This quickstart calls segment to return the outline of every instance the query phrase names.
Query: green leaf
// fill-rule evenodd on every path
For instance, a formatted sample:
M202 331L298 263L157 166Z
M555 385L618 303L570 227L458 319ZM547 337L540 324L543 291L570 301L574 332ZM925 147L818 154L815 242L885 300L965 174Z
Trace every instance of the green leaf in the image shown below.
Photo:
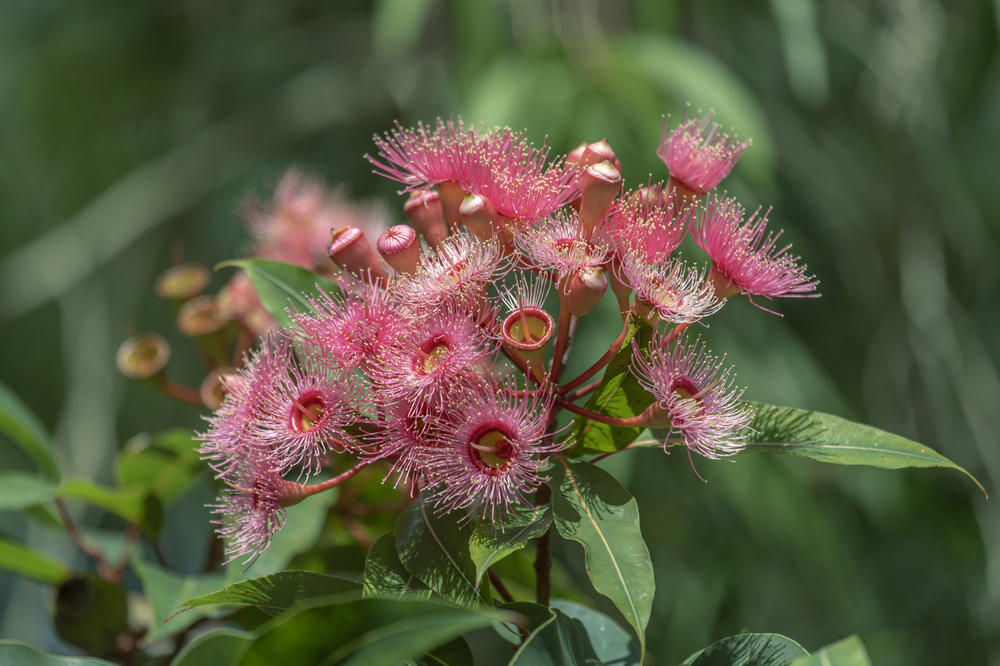
M228 584L254 576L264 576L281 570L298 554L311 548L321 534L330 505L336 500L338 492L334 489L316 495L297 505L289 507L286 526L274 535L270 547L248 568L236 561L221 571L208 574L187 575L174 573L146 560L134 559L133 565L143 585L144 592L152 607L153 620L146 638L153 640L174 634L202 617L212 613L214 609L200 607L181 612L186 600L216 592Z
M49 478L56 479L60 476L55 458L54 448L50 437L38 419L7 386L0 384L0 432L5 434L26 454L30 457Z
M116 666L111 662L91 657L74 657L55 655L42 652L20 641L8 640L0 640L0 664L7 664L21 666Z
M212 593L191 598L184 602L186 606L193 607L211 605L225 605L254 606L267 613L277 614L315 598L339 595L357 598L362 591L357 583L336 576L306 571L282 571L270 575L241 581L229 585L222 589Z
M436 516L422 494L398 516L395 532L396 546L400 561L408 571L441 596L463 605L476 605L483 600L486 589L478 586L476 580L476 568L470 556L469 543L473 528L471 524L461 525L459 517L454 515Z
M862 642L858 636L853 635L815 651L810 656L799 658L792 662L792 666L871 666L871 662Z
M752 634L748 633L722 639L688 657L681 666L788 666L799 657L808 656L808 652L797 643L786 637L776 634Z
M46 583L60 584L69 579L72 574L63 564L41 553L16 542L0 537L0 570L5 570Z
M185 646L170 663L170 666L234 666L239 663L246 651L252 643L254 637L253 633L226 628L220 628L209 631L197 637Z
M416 666L475 666L474 656L468 644L461 636L427 654L415 661Z
M84 479L73 479L63 483L57 493L59 498L81 500L104 509L109 512L120 517L131 524L139 525L153 534L157 533L162 523L162 509L157 501L136 490L120 490L108 488Z
M615 621L603 613L573 601L558 599L552 601L551 606L561 611L567 616L581 622L600 662L617 666L640 666L640 650L632 636Z
M888 469L942 467L959 471L971 479L986 496L986 490L968 471L926 446L894 434L869 426L824 413L760 403L750 403L757 411L751 427L755 430L747 444L747 450L770 451L806 457L822 462L846 465L864 465Z
M197 443L192 439L190 431L178 428L152 435L144 434L131 438L116 459L115 476L118 484L123 490L154 495L163 503L167 503L186 489L205 468L196 450Z
M510 666L559 666L564 664L600 666L601 662L598 658L588 638L586 630L580 621L572 619L558 609L527 602L515 602L502 605L501 608L517 612L526 616L530 622L530 630L510 661Z
M479 583L489 567L525 546L530 540L540 537L548 530L552 520L549 506L533 507L519 505L506 517L502 531L497 531L497 526L489 521L480 520L470 538L469 547L471 559L475 565L475 580Z
M570 462L556 455L550 483L553 489L552 502L555 526L563 538L576 541L584 547L587 573L595 589L612 601L634 629L639 640L641 661L645 653L645 629L649 620L655 584L654 573L648 550L640 530L638 508L634 497L607 472L587 462Z
M653 402L653 396L641 386L636 378L630 371L633 345L646 346L652 334L652 328L638 317L630 316L630 329L622 346L606 368L601 383L586 403L586 409L598 413L616 417L631 417L640 413ZM578 415L573 424L572 439L576 444L569 454L575 456L621 450L638 437L643 429L637 427L627 428L596 422Z
M269 259L252 258L225 261L216 265L216 269L230 267L240 268L246 271L263 305L282 327L288 327L292 322L287 310L291 307L301 312L309 312L313 310L306 297L318 295L317 287L332 295L339 292L339 288L330 280L299 266Z
M287 663L291 653L295 663L349 664L353 666L397 664L416 659L469 631L489 626L494 622L515 620L515 615L484 608L475 609L459 607L436 601L365 599L346 603L323 603L314 608L296 609L285 613L258 629L258 638L240 663L244 666L271 665L277 663Z
M427 599L433 592L405 568L399 558L396 547L395 538L392 534L385 534L377 540L370 549L365 561L363 583L363 593L366 598L404 598Z
M32 474L17 472L0 473L0 510L23 509L41 504L55 498L58 487L55 483L38 477Z

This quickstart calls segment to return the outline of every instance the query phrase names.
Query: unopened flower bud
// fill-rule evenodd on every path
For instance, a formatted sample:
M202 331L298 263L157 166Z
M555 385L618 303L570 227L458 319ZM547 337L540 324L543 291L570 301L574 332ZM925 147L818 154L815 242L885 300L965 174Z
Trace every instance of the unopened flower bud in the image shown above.
M568 281L563 291L569 311L572 315L580 317L586 314L600 301L608 286L607 276L601 267L585 267L577 271Z
M129 337L121 344L116 355L116 363L119 370L123 375L131 379L148 379L156 376L162 372L170 358L170 346L164 338L154 333L148 333L143 335Z
M437 247L448 236L447 225L446 225L439 194L430 190L418 190L411 193L409 198L404 206L404 211L414 228L422 235L430 247Z
M460 224L460 215L459 210L462 202L467 194L463 188L457 183L452 181L445 181L437 185L437 191L439 195L443 214L448 230L456 230Z
M583 159L584 154L588 146L587 142L583 142L568 153L565 159L566 162L572 164L581 164Z
M611 203L617 196L621 188L622 177L620 172L611 162L605 161L587 167L582 178L581 191L580 215L582 222L582 237L588 240L594 227L601 221Z
M385 280L387 276L385 269L380 265L364 233L356 227L343 227L332 231L329 252L330 258L343 269L360 277L369 274L374 278Z
M159 277L155 285L155 291L159 297L178 303L182 303L201 294L210 281L210 275L208 269L198 264L185 264L171 267Z
M469 194L463 201L459 210L462 222L470 232L482 240L488 241L493 237L496 226L496 211L487 199L481 195Z
M380 255L399 273L412 273L416 271L421 249L414 229L407 225L395 225L382 233L377 240L376 246Z
M622 166L618 161L615 153L606 138L601 140L587 145L582 155L580 163L584 166L588 166L600 163L605 161L609 162L613 165L620 171Z

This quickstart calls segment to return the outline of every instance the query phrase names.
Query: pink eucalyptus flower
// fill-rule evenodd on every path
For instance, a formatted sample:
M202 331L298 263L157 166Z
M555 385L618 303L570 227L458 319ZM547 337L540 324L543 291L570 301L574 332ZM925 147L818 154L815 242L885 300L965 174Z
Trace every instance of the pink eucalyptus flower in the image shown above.
M402 276L395 286L401 302L415 312L428 312L443 306L473 308L485 306L485 288L510 270L510 263L504 256L496 240L483 241L467 233L456 233L444 241L437 249L424 252L419 262L416 272Z
M330 450L343 451L353 440L345 430L360 420L359 393L353 382L352 375L320 366L316 361L307 358L299 363L290 362L285 371L277 376L270 390L266 391L261 406L261 417L256 425L260 441L286 469L301 465L303 475L315 474L320 470Z
M613 202L605 218L597 228L595 238L604 241L619 258L629 254L634 254L644 261L651 263L665 259L679 246L687 233L691 219L691 207L680 214L676 213L669 194L664 193L662 184L654 184L628 193Z
M789 253L791 245L775 248L781 232L765 235L768 211L760 216L760 208L744 221L744 210L732 199L721 200L717 197L700 210L692 234L697 244L710 255L713 263L712 278L717 293L723 298L738 293L745 293L751 297L757 295L768 298L781 297L816 297L817 280L805 273L805 266L799 264L800 258Z
M609 254L608 248L600 242L591 242L581 238L581 225L577 213L561 211L551 218L516 235L515 242L519 250L523 253L525 261L531 268L553 272L557 281L562 283L582 269L593 269L601 266L607 261Z
M713 189L726 177L742 154L750 144L750 140L740 141L730 134L721 131L720 125L712 122L714 114L710 112L700 118L682 121L679 126L668 132L666 120L662 123L660 145L657 154L667 166L672 178L699 196Z
M635 291L638 307L649 309L648 316L656 316L665 321L678 324L695 322L720 310L726 300L717 298L712 283L706 279L708 270L690 266L680 261L665 261L650 263L631 255L626 256L620 267L620 281Z
M269 333L262 339L258 348L237 371L235 375L225 381L225 397L219 409L206 419L210 425L206 433L197 433L196 438L202 442L199 452L219 477L228 476L241 460L264 447L256 428L265 410L265 405L275 385L287 371L291 356L291 347L287 339L275 333Z
M461 120L444 122L439 118L433 130L421 123L414 129L406 129L396 121L396 127L383 138L376 136L374 140L377 147L379 159L366 154L366 159L375 166L378 174L406 185L405 191L426 187L431 187L443 182L459 180L455 152L475 139L479 129L467 129Z
M485 518L498 525L514 504L529 504L531 495L543 481L540 473L547 463L547 455L559 449L546 430L553 393L546 387L523 396L514 390L514 383L493 381L482 385L467 394L466 399L448 408L442 418L432 423L440 445L429 451L429 464L434 471L435 484L428 498L440 512L465 511L467 520Z
M374 282L345 279L340 282L342 289L341 294L329 294L321 290L318 299L308 299L315 313L293 313L294 326L289 332L308 353L326 367L350 369L367 366L376 359L386 345L396 338L403 324L399 316L400 306L393 294Z
M414 415L430 410L440 410L453 385L474 381L492 367L498 347L491 313L473 315L462 309L446 307L411 322L393 344L387 346L371 369L370 375L382 401L404 401L410 403L410 413Z
M211 522L217 525L216 533L225 541L225 564L241 558L248 567L270 544L273 534L284 527L287 517L282 499L285 494L287 482L283 479L281 466L271 457L264 453L244 458L235 470L227 488L217 503L209 506L215 516Z
M395 477L394 488L402 484L413 494L420 488L430 483L431 475L428 465L429 453L432 449L439 445L429 428L430 421L438 416L437 412L423 408L416 408L404 401L391 401L379 407L375 433L368 437L368 441L373 444L371 451L366 457L395 459L385 478Z
M655 397L653 426L670 428L664 446L666 450L670 436L677 435L689 450L711 459L717 459L737 453L743 448L754 413L752 408L740 400L743 390L733 387L733 367L723 368L724 358L718 359L712 356L698 338L691 345L682 340L676 341L672 350L667 347L662 336L656 333L646 349L634 348L631 370L643 387Z

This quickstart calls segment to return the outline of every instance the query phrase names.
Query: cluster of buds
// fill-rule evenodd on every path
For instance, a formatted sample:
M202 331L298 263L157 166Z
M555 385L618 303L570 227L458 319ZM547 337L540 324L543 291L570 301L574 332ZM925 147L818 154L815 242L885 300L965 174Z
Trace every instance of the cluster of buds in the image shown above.
M667 183L624 188L621 165L607 140L581 145L563 158L549 161L549 151L508 128L486 131L454 121L396 129L375 140L378 155L367 157L379 173L402 184L409 224L389 227L372 242L357 225L334 227L327 255L339 268L337 293L320 292L307 311L292 312L293 326L269 333L226 383L226 397L200 437L202 455L228 487L215 509L229 559L255 557L285 521L284 507L334 486L376 460L386 463L386 478L412 495L421 490L439 513L454 513L457 520L487 520L500 528L514 505L531 503L552 456L579 443L561 436L556 413L563 409L615 426L665 428L667 444L683 444L689 452L716 459L739 452L753 416L728 366L685 330L715 313L735 294L766 298L816 295L816 281L767 227L767 213L747 214L737 202L712 192L749 144L723 132L708 115L663 130L658 152L670 171ZM651 327L648 344L632 346L632 373L650 396L650 407L631 418L610 417L574 404L599 384L594 378L619 351L635 326ZM562 379L575 327L604 296L610 284L625 322L621 333L592 367L567 382ZM682 260L676 251L689 234L711 261L703 265ZM358 462L338 477L309 481L344 453Z
M178 257L175 265L158 277L155 287L156 295L175 306L177 329L196 344L207 370L199 388L182 385L168 376L167 367L171 354L170 344L158 333L135 334L126 339L116 355L118 368L127 378L147 381L174 399L214 409L221 407L226 387L224 379L234 375L236 367L258 338L277 328L276 322L260 301L246 273L242 269L214 293L210 292L211 273L206 266L181 261ZM378 206L350 203L339 190L330 190L317 180L291 168L281 177L270 202L249 201L240 210L251 239L250 256L291 263L324 275L332 275L340 271L330 260L324 249L332 227L360 228L377 235L388 225L388 214Z

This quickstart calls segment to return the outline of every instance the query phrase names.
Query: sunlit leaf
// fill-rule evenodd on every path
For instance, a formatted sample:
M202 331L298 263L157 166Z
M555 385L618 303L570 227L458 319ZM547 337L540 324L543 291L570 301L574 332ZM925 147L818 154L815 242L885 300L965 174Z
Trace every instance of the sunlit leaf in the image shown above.
M792 662L792 666L872 666L864 645L857 635L846 638L815 651L810 656L799 658Z
M786 637L776 634L752 634L748 633L724 638L690 656L681 666L788 666L799 657L808 656L808 652L797 643Z
M170 663L170 666L234 666L239 663L246 651L252 643L254 637L253 633L226 628L217 628L198 636L184 647Z
M432 592L413 574L404 567L398 556L394 535L385 533L370 549L364 563L363 593L366 598L374 597L407 598L425 599L430 597Z
M518 506L507 516L502 531L489 521L482 520L478 522L470 538L469 547L471 557L476 567L476 581L479 582L490 566L525 546L531 540L539 537L548 530L552 519L548 504L540 507Z
M608 616L596 610L569 600L556 599L552 601L551 606L561 611L567 616L579 621L583 626L596 655L603 664L613 664L617 666L639 666L640 650L632 635Z
M985 489L969 472L927 446L882 430L824 413L760 403L751 403L757 411L752 426L754 432L747 444L747 450L770 451L805 457L823 462L845 465L864 465L888 469L942 467L956 470L966 475L986 494Z
M311 312L312 308L305 296L317 296L317 287L330 294L337 294L340 290L333 282L309 270L292 264L267 259L254 258L224 261L218 264L215 268L234 267L245 270L263 305L281 326L287 326L292 323L287 311L289 308L302 312Z
M601 662L598 658L588 638L586 630L580 621L572 619L558 609L527 602L515 602L502 605L501 608L518 612L526 616L530 622L530 628L510 662L511 666L557 666L565 664L600 666Z
M635 630L640 643L640 658L645 651L645 630L649 620L655 585L654 573L648 550L640 530L638 509L635 498L605 471L586 462L569 462L558 456L551 472L553 492L552 502L555 525L561 537L579 542L584 548L587 573L595 589L613 601L618 609Z
M212 605L254 606L267 613L276 614L315 598L342 595L349 597L360 597L361 589L357 583L339 577L308 571L281 571L270 575L245 580L233 583L216 592L191 598L184 602L186 606L192 607Z
M469 541L473 528L471 524L462 525L455 515L436 516L421 495L404 510L398 518L395 533L396 546L400 561L406 569L433 590L445 598L464 605L475 605L482 601L487 586L480 588L476 582L476 568L469 553Z
M647 345L653 330L648 324L633 316L630 323L630 330L624 343L605 369L601 383L586 403L586 409L598 413L616 417L631 417L640 413L653 402L653 396L640 385L630 369L634 345ZM578 415L573 424L572 439L576 444L569 455L581 455L621 450L638 437L643 429L637 427L627 428L614 426L590 420Z
M32 474L18 472L0 473L0 510L19 509L35 506L53 499L56 495L58 487L55 483Z

